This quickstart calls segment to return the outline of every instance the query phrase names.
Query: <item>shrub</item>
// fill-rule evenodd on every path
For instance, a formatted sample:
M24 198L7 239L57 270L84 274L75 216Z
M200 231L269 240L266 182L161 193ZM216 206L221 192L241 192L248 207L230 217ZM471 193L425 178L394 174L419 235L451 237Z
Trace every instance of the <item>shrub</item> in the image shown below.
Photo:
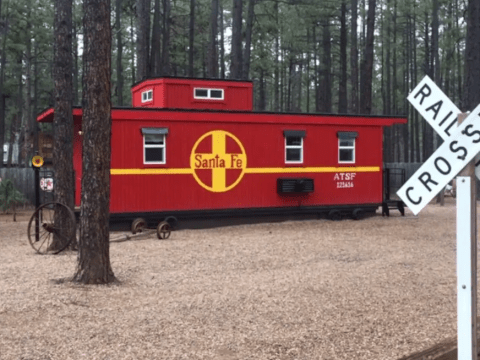
M15 207L17 203L25 201L24 195L18 190L14 186L13 182L9 179L6 179L0 182L0 208L5 214L8 210L12 208L15 213Z

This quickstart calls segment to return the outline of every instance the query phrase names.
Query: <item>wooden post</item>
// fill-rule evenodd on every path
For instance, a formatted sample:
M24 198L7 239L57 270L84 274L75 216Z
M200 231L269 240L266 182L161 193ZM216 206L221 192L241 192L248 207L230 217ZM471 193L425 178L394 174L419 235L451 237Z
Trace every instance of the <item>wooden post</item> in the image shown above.
M459 174L457 178L457 324L458 360L477 360L477 243L476 202L476 190L475 161L473 158ZM467 116L467 114L459 114L458 119L459 125Z

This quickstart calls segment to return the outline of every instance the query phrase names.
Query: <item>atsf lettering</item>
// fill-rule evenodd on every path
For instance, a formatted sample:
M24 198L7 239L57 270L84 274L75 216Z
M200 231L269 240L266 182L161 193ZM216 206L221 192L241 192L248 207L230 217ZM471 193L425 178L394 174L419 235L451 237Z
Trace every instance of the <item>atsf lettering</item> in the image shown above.
M353 181L356 175L356 173L335 173L334 177L334 181L336 181L336 188L352 188L354 187L354 183Z

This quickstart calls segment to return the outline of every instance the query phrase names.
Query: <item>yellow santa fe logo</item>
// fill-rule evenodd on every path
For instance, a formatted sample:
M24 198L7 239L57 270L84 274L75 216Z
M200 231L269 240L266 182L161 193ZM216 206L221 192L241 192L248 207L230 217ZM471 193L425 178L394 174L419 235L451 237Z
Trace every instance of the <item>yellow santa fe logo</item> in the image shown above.
M245 172L247 165L247 158L245 150L239 139L232 134L228 132L220 130L215 130L204 134L198 139L192 149L190 160L190 166L193 171L193 176L200 185L207 190L214 192L225 192L230 190L236 186L241 180Z

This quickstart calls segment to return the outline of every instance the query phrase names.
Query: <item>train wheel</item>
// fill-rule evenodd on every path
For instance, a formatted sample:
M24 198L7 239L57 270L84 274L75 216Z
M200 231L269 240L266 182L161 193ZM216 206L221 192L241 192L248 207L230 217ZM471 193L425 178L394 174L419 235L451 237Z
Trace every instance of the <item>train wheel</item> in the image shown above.
M63 204L55 202L51 202L42 205L36 209L29 222L28 227L28 235L29 243L36 252L40 254L57 254L66 249L76 238L76 221L74 213L70 208ZM66 214L66 223L56 227L54 219L56 211ZM58 238L61 247L52 248L54 237Z
M157 235L158 239L163 240L165 240L169 238L171 233L171 228L168 222L164 221L163 221L159 223L157 227Z
M176 217L172 216L167 216L164 221L168 223L173 231L174 228L175 229L178 223L178 219Z
M131 229L132 234L141 233L147 226L145 219L141 218L137 218L132 222Z
M341 220L342 216L341 217L341 212L338 210L332 210L328 213L328 217L330 220L337 221Z
M365 214L364 210L359 208L353 210L352 216L354 220L360 220L364 218Z

